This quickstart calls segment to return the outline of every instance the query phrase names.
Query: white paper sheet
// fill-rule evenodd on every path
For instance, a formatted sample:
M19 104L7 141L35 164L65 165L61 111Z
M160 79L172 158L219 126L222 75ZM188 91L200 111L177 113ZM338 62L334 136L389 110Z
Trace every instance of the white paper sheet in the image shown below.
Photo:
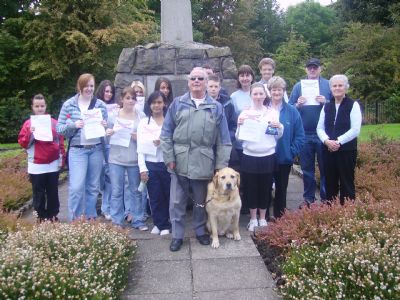
M88 110L82 113L82 118L84 123L84 127L83 127L85 134L85 138L89 140L90 139L98 138L106 136L105 135L105 130L102 124L101 125L102 119L102 114L100 109L99 108L95 108L95 109Z
M303 105L319 105L320 103L316 100L316 96L320 95L319 86L319 81L317 80L301 80L301 93L307 100L305 104Z
M33 133L34 137L36 140L45 141L53 141L52 131L51 126L51 119L50 115L32 115L30 118L31 122L31 126L35 128L35 129Z
M251 119L245 119L243 124L239 126L239 130L238 139L240 140L247 141L256 142L260 141L265 131L265 124L263 124L258 121Z
M136 96L136 101L137 101L135 105L136 110L143 112L144 110L145 101L145 97L138 96L137 98Z
M154 141L160 139L161 129L157 128L151 127L147 124L146 124L140 128L142 129L138 131L138 141L137 149L138 153L148 154L156 156L157 148L154 144Z
M113 128L114 132L110 139L110 144L113 145L118 145L124 147L129 147L129 144L131 139L131 135L133 131L134 125L134 121L122 119L120 118L116 118L115 121L114 126Z

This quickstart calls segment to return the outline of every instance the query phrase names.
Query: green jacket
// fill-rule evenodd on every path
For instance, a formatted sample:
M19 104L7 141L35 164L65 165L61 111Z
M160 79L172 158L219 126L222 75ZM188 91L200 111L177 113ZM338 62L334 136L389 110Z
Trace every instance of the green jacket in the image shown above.
M231 149L231 144L229 131L223 108L221 104L213 100L207 95L204 103L200 104L197 109L188 92L182 96L175 98L169 108L164 121L161 134L161 145L165 164L172 162L176 162L176 167L175 172L179 175L192 179L204 180L208 180L212 178L214 174L214 170L228 166Z

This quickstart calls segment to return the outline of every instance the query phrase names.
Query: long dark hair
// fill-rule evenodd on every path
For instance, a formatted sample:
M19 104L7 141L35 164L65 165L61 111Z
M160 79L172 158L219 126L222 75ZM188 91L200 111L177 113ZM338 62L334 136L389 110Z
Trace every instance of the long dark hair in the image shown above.
M166 105L168 106L172 103L173 99L172 86L171 81L167 78L163 77L159 77L156 81L154 91L160 91L160 87L163 82L167 84L169 88L170 91L168 96L166 98L167 100Z
M154 101L160 97L162 98L165 105L163 109L163 110L164 117L167 111L167 105L168 101L166 96L165 95L165 94L160 91L155 91L151 94L150 95L145 103L144 109L144 113L148 116L148 124L150 121L150 119L152 115L152 112L150 106Z
M99 85L96 91L95 95L97 99L100 99L104 101L104 95L106 87L109 86L111 87L112 93L113 94L111 99L107 102L107 104L111 104L115 103L115 88L113 84L110 80L103 80Z

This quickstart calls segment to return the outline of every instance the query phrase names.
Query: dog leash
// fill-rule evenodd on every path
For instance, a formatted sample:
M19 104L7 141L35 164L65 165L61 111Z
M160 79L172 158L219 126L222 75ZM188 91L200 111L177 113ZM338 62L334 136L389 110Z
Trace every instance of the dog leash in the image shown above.
M212 199L209 199L204 202L204 204L196 203L193 197L192 196L193 192L190 185L189 186L188 194L187 195L190 200L192 200L194 208L195 207L205 208L205 207L208 203L212 201ZM183 186L181 180L180 180L178 175L176 173L176 177L178 182L181 186L181 187Z

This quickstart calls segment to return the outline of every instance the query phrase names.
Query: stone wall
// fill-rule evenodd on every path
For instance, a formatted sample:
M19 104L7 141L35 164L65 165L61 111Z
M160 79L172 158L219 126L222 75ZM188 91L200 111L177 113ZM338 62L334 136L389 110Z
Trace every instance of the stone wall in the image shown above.
M194 67L209 64L214 70L214 72L220 76L222 80L222 86L230 93L236 90L236 83L237 69L229 47L216 47L209 45L192 42L188 42L178 45L173 45L165 43L154 43L143 46L138 46L134 48L124 48L120 55L117 68L117 73L115 78L116 94L118 100L122 89L130 84L134 80L139 80L145 84L147 97L154 89L155 82L159 76L166 77L171 81L173 90L174 97L184 94L187 90L187 76Z

